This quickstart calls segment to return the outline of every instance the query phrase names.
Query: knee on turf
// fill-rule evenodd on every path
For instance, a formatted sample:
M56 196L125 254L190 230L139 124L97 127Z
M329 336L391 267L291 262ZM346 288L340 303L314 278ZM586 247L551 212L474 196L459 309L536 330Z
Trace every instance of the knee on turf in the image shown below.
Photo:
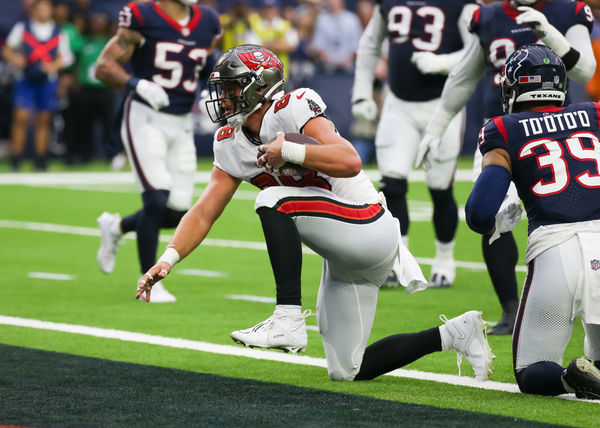
M408 187L408 183L406 178L395 178L383 176L380 182L380 189L384 194L386 196L403 197L406 195Z

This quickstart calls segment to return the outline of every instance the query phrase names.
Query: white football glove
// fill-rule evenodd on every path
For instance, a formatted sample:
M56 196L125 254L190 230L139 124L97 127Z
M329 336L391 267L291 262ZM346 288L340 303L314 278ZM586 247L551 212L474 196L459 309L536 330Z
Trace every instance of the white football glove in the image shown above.
M445 56L441 55L437 55L431 52L427 52L414 52L411 58L411 62L424 74L448 74L449 72L448 64Z
M501 233L512 231L518 224L521 219L523 210L519 202L513 202L496 214L495 221L495 230L489 240L489 244L491 244L500 237Z
M150 104L153 109L158 110L169 105L170 103L169 98L165 90L159 85L153 82L141 78L135 88L136 93L142 98Z
M355 101L352 105L352 113L355 119L372 120L376 119L378 108L376 102L371 98L369 99L362 99Z
M571 46L564 36L552 25L548 21L544 14L537 10L527 6L521 6L516 9L521 12L515 19L516 23L520 25L525 24L530 26L536 34L544 43L546 45L555 51L557 55L561 57L568 53L571 48Z
M418 150L415 162L415 168L419 168L422 166L426 169L428 169L430 165L429 159L431 157L436 159L441 141L441 137L436 136L426 133L421 140L419 144Z

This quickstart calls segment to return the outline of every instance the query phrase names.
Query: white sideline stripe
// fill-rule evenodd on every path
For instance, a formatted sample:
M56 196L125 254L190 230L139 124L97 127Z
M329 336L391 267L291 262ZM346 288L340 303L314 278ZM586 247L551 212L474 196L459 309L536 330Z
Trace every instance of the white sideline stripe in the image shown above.
M72 226L55 224L9 220L0 219L0 228L32 230L47 232L92 236L100 237L100 231L96 228ZM266 251L266 244L262 242L242 241L206 238L201 244L207 246L248 249ZM459 261L455 261L457 267L462 268L476 270L487 270L485 263L479 262ZM431 258L415 257L418 263L426 265L431 265L435 259ZM171 235L161 234L159 238L161 242L170 242ZM313 251L308 248L303 246L302 251L305 254L316 255ZM517 266L515 271L522 272L527 272L527 266ZM133 233L129 233L123 238L132 240L135 239Z
M75 279L75 276L67 274L62 274L42 272L29 272L27 276L31 278L41 279L56 280L62 280L64 281L71 280Z
M271 297L258 296L250 295L226 295L225 297L228 299L235 300L239 300L255 302L266 303L276 303L276 299Z
M19 327L23 327L68 333L147 344L219 354L243 357L294 364L326 368L326 359L272 351L259 350L237 346L222 345L179 338L173 338L134 332L44 321L31 319L0 315L0 324ZM515 393L519 392L517 385L513 384L490 381L481 382L472 378L453 375L423 372L412 370L397 369L387 375L398 377L431 381L448 384Z
M228 273L224 272L195 269L178 269L177 272L179 274L193 276L212 277L216 278L217 277L227 277Z
M67 185L112 184L135 184L133 172L67 172L21 173L6 173L0 174L0 185ZM454 181L472 181L472 169L459 169L456 172ZM425 173L422 169L409 172L408 180L414 182L425 182ZM194 178L195 183L208 183L211 171L197 171ZM381 175L377 169L368 169L364 171L372 181L380 181Z

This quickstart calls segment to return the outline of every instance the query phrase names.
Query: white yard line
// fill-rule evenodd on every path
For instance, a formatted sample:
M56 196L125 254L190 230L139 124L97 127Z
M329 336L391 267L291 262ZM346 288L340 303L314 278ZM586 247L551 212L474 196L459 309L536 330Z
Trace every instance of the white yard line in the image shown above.
M102 184L135 184L134 177L132 172L47 172L43 173L6 173L0 174L0 185L28 185L35 186L40 185L44 186L51 185L79 185ZM455 177L455 181L468 182L472 181L472 169L461 169L456 171ZM412 182L425 182L425 172L420 170L410 172L408 179ZM210 176L210 171L200 171L195 173L195 183L208 183ZM379 170L367 169L366 173L372 181L379 181L381 177Z
M75 279L75 276L68 274L62 274L43 272L29 272L27 276L31 278L41 279L54 280L60 280L64 281L73 280Z
M322 358L312 357L304 355L288 354L277 351L259 350L237 346L223 345L179 338L174 338L135 332L45 321L18 317L0 315L0 325L4 325L67 333L154 345L173 348L192 350L216 354L242 357L293 364L326 368L326 360ZM470 377L401 369L397 369L385 375L395 377L429 381L454 385L514 393L519 393L518 386L512 383L505 383L493 381L479 381ZM564 394L557 398L589 402L600 404L599 400L578 400L571 394Z
M242 357L293 364L326 368L326 359L302 355L288 354L276 351L268 351L252 349L238 346L223 345L179 338L173 338L127 331L53 322L31 319L0 315L0 324L5 325L45 330L111 339L182 349L192 350L216 354ZM396 377L416 379L463 386L514 393L519 392L517 385L513 384L490 381L482 382L469 377L444 374L431 373L412 370L397 369L387 374Z
M189 269L183 268L185 269L178 269L177 272L179 274L191 276L211 277L214 278L223 277L227 277L229 274L226 272L212 271L196 269Z
M276 299L272 297L257 296L249 295L226 295L225 298L233 300L239 300L255 302L266 303L276 303Z
M83 227L46 223L9 220L0 219L0 228L28 230L69 234L100 237L100 233L97 228ZM203 241L202 245L207 246L246 249L265 251L267 250L265 242L242 241L221 239L214 239L208 238ZM456 260L456 267L461 268L475 270L486 270L485 264L481 262L473 262ZM426 265L432 265L434 258L415 257L418 263ZM172 236L163 234L159 236L161 242L169 242ZM313 255L316 254L307 247L303 247L303 253ZM527 272L526 266L516 266L517 272ZM124 239L135 239L134 233L126 234Z

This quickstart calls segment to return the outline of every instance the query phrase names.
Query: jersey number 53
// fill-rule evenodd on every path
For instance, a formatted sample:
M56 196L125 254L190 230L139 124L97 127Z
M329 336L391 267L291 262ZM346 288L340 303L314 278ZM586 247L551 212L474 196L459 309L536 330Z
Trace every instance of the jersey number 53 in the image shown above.
M197 81L196 77L200 70L204 68L207 58L207 50L202 48L195 48L190 50L188 54L188 58L195 62L193 77L187 80L183 80L184 64L180 61L168 58L170 54L178 55L184 50L185 46L181 43L169 42L157 42L155 51L154 66L158 69L166 73L157 73L152 76L153 81L166 89L173 89L180 85L188 92L194 92L197 87Z

